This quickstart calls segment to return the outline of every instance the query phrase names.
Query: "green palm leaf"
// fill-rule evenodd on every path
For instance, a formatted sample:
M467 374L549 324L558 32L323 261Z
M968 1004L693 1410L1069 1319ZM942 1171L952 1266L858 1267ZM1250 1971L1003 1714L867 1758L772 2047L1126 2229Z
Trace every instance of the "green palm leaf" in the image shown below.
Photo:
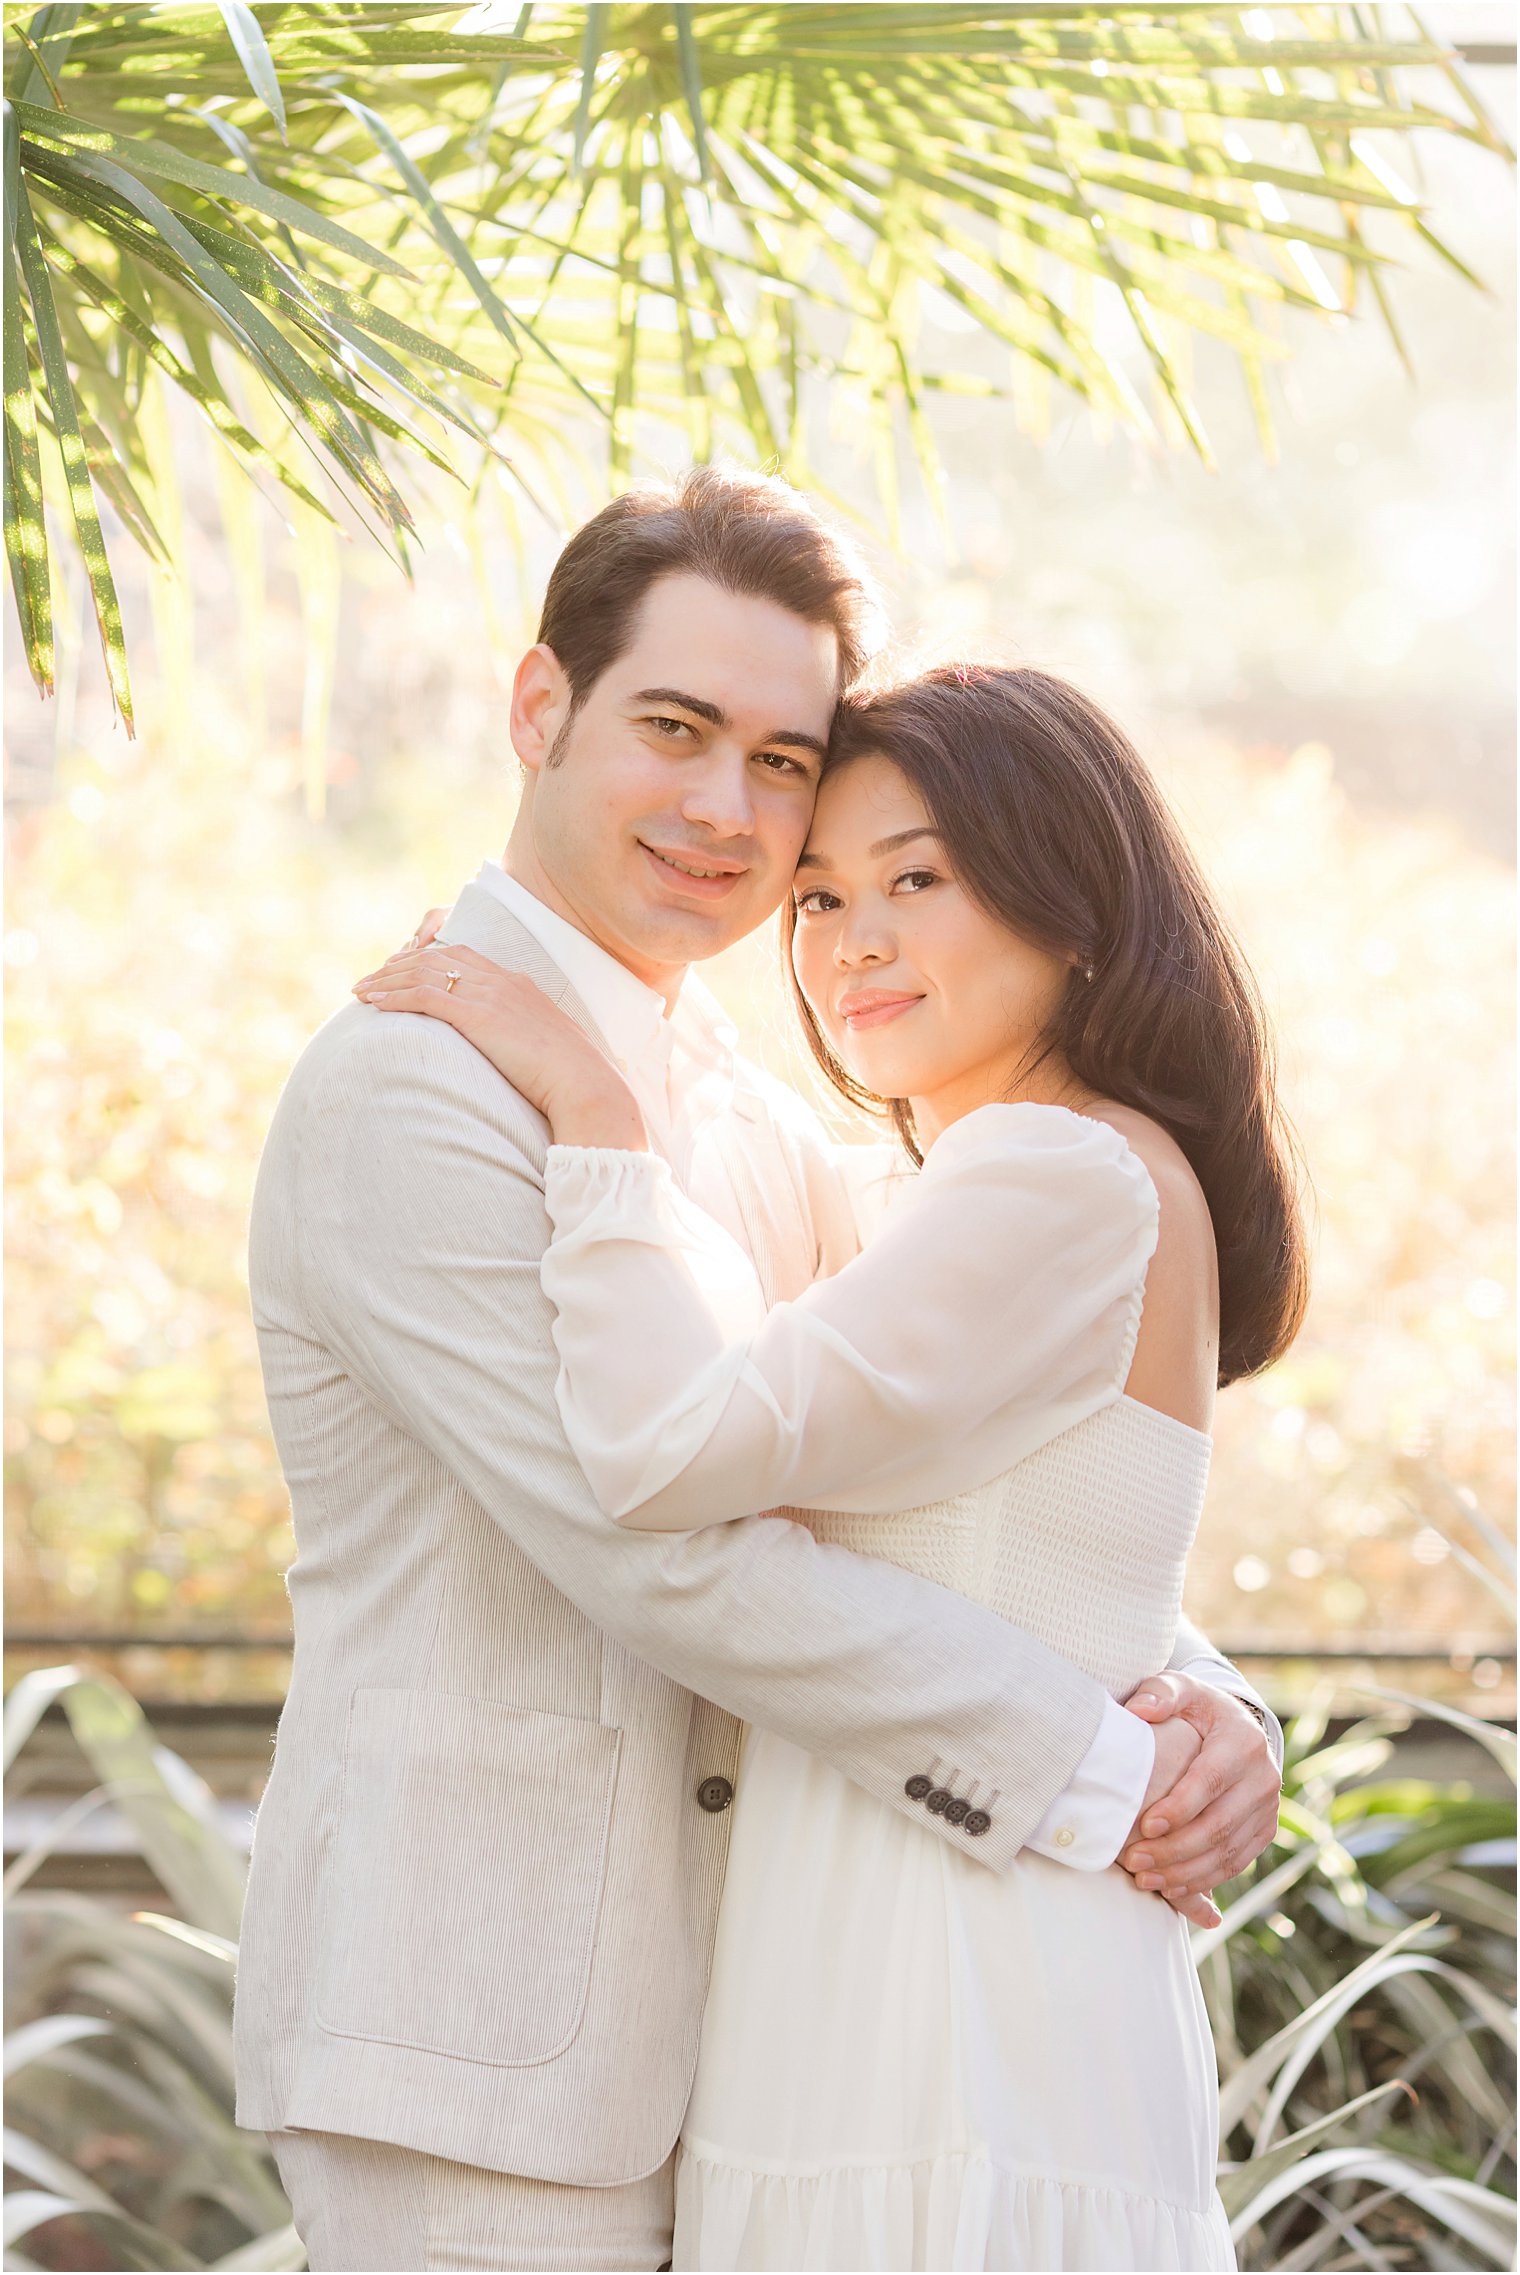
M107 554L75 395L49 275L39 243L25 187L18 180L14 188L16 249L29 302L43 373L51 429L62 463L80 552L83 557L114 702L130 732L133 716L120 607Z
M399 551L413 522L398 475L443 466L472 478L488 448L507 458L526 495L555 497L590 450L602 480L669 457L672 430L695 457L730 449L805 474L802 405L810 386L842 391L888 498L899 480L899 428L933 492L932 395L1004 388L934 321L949 302L1021 372L1042 374L1105 416L1209 453L1188 377L1187 341L1206 333L1236 356L1265 447L1272 447L1271 368L1290 348L1284 322L1364 303L1405 354L1387 274L1400 241L1426 241L1468 283L1460 251L1443 245L1380 151L1433 132L1508 153L1447 49L1411 15L1387 38L1378 14L1349 7L1019 4L771 5L541 2L500 32L445 0L218 0L217 7L101 3L13 11L7 37L8 151L19 189L6 269L6 534L11 580L33 678L50 685L51 623L42 473L56 437L119 699L127 684L95 494L148 550L168 525L133 435L133 373L154 363L254 480L280 484L304 510L347 502ZM289 441L272 446L260 402L278 407Z
M41 693L53 691L54 668L47 543L32 371L25 334L16 235L19 207L19 180L13 124L8 109L5 126L4 371L5 483L4 514L6 553L30 672Z

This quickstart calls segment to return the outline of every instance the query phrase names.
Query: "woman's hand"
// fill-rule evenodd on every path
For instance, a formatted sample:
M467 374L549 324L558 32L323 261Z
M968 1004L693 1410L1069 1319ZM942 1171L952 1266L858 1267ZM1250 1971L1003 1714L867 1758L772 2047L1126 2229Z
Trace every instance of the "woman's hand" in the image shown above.
M1203 1742L1197 1760L1167 1794L1148 1800L1118 1862L1133 1873L1140 1888L1160 1892L1190 1917L1197 1917L1177 1893L1221 1886L1246 1868L1276 1837L1281 1780L1263 1725L1248 1705L1231 1694L1186 1674L1167 1672L1148 1678L1126 1702L1126 1709L1152 1724L1159 1744L1163 1731L1178 1720L1187 1723Z
M628 1085L604 1052L525 975L507 970L465 946L436 944L433 939L443 912L434 911L423 921L430 945L408 946L354 986L354 995L377 1009L426 1015L447 1022L480 1051L549 1122L555 1143L646 1152L649 1143L641 1111Z
M1203 1742L1198 1732L1178 1715L1159 1721L1154 1727L1155 1759L1141 1807L1118 1861L1133 1872L1129 1859L1140 1836L1140 1827L1157 1805L1177 1787L1202 1751ZM1182 1915L1203 1928L1217 1924L1220 1915L1207 1886L1191 1879L1178 1878L1169 1882L1152 1873L1135 1873L1138 1886L1163 1895Z

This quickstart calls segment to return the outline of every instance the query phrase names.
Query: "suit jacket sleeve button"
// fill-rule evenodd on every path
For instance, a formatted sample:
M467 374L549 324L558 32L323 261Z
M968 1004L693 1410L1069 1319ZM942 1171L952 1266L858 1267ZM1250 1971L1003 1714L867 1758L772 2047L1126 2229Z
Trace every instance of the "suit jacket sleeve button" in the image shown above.
M984 1834L990 1828L992 1820L988 1813L978 1808L967 1813L964 1823L964 1831L969 1836L978 1837Z
M942 1814L947 1810L952 1798L948 1790L943 1788L936 1788L929 1793L925 1800L925 1808L932 1814Z
M728 1808L732 1802L734 1789L732 1783L726 1777L714 1776L704 1780L697 1789L697 1800L702 1809L710 1813L720 1813Z
M969 1804L965 1799L953 1798L946 1803L943 1813L948 1823L959 1825L965 1822L969 1813Z
M904 1790L907 1796L914 1801L923 1801L932 1790L932 1779L923 1775L916 1775L906 1782Z

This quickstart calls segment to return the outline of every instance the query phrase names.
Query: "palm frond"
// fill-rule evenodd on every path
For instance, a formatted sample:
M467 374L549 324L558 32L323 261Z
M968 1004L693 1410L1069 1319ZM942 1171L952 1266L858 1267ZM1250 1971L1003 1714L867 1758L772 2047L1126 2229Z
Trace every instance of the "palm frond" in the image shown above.
M433 0L117 5L102 2L10 12L7 135L19 191L6 269L6 535L11 578L33 677L49 685L51 621L39 438L57 437L119 699L128 700L94 492L149 550L162 519L131 444L134 374L155 363L255 480L281 485L309 511L348 503L401 558L413 520L397 475L442 460L468 479L488 446L508 458L526 497L552 496L590 444L617 480L646 458L731 450L806 474L806 392L826 387L894 487L901 429L934 491L932 396L1004 385L981 344L1012 360L1015 407L1057 384L1103 419L1209 453L1186 343L1207 334L1237 357L1265 446L1272 444L1271 368L1292 345L1285 323L1367 302L1406 355L1387 278L1399 244L1427 244L1467 282L1471 274L1379 151L1434 133L1508 153L1443 42L1402 14L1396 37L1355 7L960 5L539 4L482 29L478 12ZM288 443L252 443L260 400L277 404ZM948 305L977 327L972 346L935 323Z

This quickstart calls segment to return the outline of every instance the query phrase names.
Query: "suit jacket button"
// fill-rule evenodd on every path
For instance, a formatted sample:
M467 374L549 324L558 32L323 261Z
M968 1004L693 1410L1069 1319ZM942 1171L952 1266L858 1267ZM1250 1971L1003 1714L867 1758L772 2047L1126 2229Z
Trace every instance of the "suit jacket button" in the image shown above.
M907 1781L904 1789L907 1796L914 1801L923 1801L932 1789L932 1779L923 1775L916 1775Z
M936 1788L929 1793L925 1800L925 1807L930 1813L942 1814L947 1810L952 1798L948 1790L943 1788Z
M714 1776L706 1779L699 1785L696 1797L701 1808L710 1813L720 1813L728 1808L732 1802L734 1789L730 1780L722 1776Z
M988 1813L979 1809L970 1810L964 1821L964 1831L969 1836L978 1837L984 1834L990 1827L992 1820Z
M969 1804L965 1799L953 1798L946 1803L943 1812L948 1823L959 1825L967 1819L969 1812Z

